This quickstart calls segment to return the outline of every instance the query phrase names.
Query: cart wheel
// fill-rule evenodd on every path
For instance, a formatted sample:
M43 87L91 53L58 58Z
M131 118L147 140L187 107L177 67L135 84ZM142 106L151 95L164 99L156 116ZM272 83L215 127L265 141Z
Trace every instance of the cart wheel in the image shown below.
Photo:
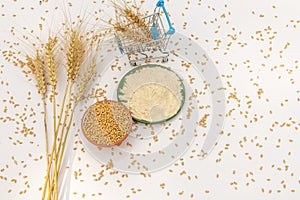
M168 57L163 57L162 61L164 62L168 62Z

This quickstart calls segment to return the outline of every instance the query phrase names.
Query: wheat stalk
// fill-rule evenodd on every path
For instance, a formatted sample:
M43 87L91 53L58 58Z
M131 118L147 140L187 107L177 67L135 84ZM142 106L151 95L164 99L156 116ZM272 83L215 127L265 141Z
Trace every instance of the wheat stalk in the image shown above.
M47 90L47 85L45 76L45 72L43 62L41 57L39 54L38 50L37 49L35 58L33 59L28 56L27 55L28 62L29 60L28 65L32 72L35 76L37 81L37 85L38 91L42 96L42 98L44 109L43 116L44 114L44 125L46 144L46 152L47 164L49 164L49 141L47 127L46 118L46 101L45 97Z
M64 135L62 142L63 143L58 146L63 148L62 149L61 152L59 147L59 164L58 165L60 170L61 168L61 166L65 148L66 141L68 136L71 125L73 119L75 108L82 97L86 88L87 85L92 76L93 76L95 67L96 65L96 59L94 55L89 65L85 71L79 84L78 83L77 92L74 99L74 108L71 113L70 119L67 126L66 134Z
M36 87L37 85L38 92L42 95L43 107L44 111L43 112L44 117L43 122L44 120L44 125L46 148L46 155L47 165L49 165L49 139L48 135L47 124L46 119L47 121L46 101L47 84L46 80L45 67L43 59L42 55L41 57L38 50L36 50L36 54L34 58L31 57L27 55L26 56L27 65L30 69L32 74L35 75L35 78L37 82ZM49 182L48 182L49 184L51 183Z
M66 133L61 141L64 141L58 146L63 148L62 149L61 152L59 147L58 154L59 153L61 153L57 156L59 157L59 162L58 167L60 171L61 167L61 166L65 148L66 141L68 137L69 132L73 118L75 109L78 103L82 97L86 88L87 85L92 76L93 76L95 67L96 65L96 59L94 55L89 65L84 73L80 83L79 84L77 89L77 93L74 99L74 108L71 113L69 122L68 123Z
M46 120L46 104L45 97L47 90L47 85L46 81L45 74L44 66L42 58L40 55L38 50L36 50L36 54L34 58L31 57L27 55L26 58L27 62L27 66L30 68L31 72L35 77L37 83L36 84L37 90L38 88L38 93L42 95L42 99L44 103L44 123L46 140L46 144L47 162L49 157L48 154L48 138Z
M32 71L35 75L36 76L38 92L42 95L42 99L44 108L44 123L46 142L46 150L47 164L49 164L49 148L48 139L49 141L48 135L46 119L46 101L45 97L47 90L46 76L45 74L44 65L41 57L39 54L38 49L36 52L36 56L32 61L34 66L30 66L33 67L34 71ZM29 65L31 64L30 62Z
M49 35L47 43L45 45L45 61L47 68L48 72L49 82L52 87L53 109L53 114L54 124L53 122L54 130L54 138L53 147L56 152L57 135L56 131L56 120L57 116L56 112L57 108L56 99L56 95L57 79L56 72L55 53L55 46L57 42L57 38L51 38ZM54 193L56 200L58 197L58 191L57 193L58 188L57 184L58 182L57 163L57 159L56 155L51 154L51 158L55 159L54 160L54 174L56 185L55 183Z

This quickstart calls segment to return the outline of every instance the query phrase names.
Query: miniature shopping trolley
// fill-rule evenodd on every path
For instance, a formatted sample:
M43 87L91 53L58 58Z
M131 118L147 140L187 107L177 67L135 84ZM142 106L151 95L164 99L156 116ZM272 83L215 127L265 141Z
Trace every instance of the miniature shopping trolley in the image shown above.
M171 36L175 33L175 29L172 25L164 4L164 0L159 0L156 5L153 14L142 18L146 25L142 31L149 33L149 39L142 39L138 37L132 38L133 37L124 36L121 31L116 31L115 34L116 41L121 54L127 54L129 62L132 66L135 66L137 62L145 60L149 58L155 59L162 59L163 63L168 61L169 52L165 51ZM165 30L161 16L161 9L162 9L167 21L169 28L168 30ZM130 30L135 31L141 28L134 23L125 25Z

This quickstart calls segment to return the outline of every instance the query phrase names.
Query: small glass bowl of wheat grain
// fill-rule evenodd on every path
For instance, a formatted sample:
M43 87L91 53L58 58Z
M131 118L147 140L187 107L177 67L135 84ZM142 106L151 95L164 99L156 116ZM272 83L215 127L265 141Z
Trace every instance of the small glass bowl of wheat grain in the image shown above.
M95 145L99 147L108 147L116 145L120 145L127 137L131 131L132 127L132 120L131 115L127 107L121 103L116 101L110 100L105 100L101 101L98 101L89 107L84 114L82 119L81 126L83 134L88 141Z

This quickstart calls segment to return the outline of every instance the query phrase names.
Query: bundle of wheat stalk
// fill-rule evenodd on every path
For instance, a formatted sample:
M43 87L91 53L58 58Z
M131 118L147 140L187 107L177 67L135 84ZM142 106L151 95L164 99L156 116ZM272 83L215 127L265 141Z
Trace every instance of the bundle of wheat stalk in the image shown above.
M110 20L108 23L112 25L115 32L117 32L119 36L123 39L127 39L135 41L145 42L153 40L152 39L152 35L150 29L150 21L145 19L146 15L147 14L142 12L139 5L134 1L130 3L124 0L111 0L111 2L115 10L115 14L116 18L115 20Z
M68 142L68 136L72 125L75 108L84 95L87 84L94 73L94 69L96 64L95 49L93 49L93 39L87 38L87 33L81 24L75 27L67 28L63 34L66 38L53 37L49 36L45 44L40 44L41 48L37 49L34 55L26 55L26 61L22 64L28 67L35 78L38 93L41 94L44 107L44 129L45 131L47 167L44 185L42 195L42 199L59 200L59 179L62 169L62 164L64 156L66 143ZM47 107L49 103L52 108L52 118L47 118ZM58 74L64 73L66 80L58 79ZM63 93L57 89L60 83L65 88ZM61 99L61 103L57 103L57 99ZM65 65L65 70L59 66Z

